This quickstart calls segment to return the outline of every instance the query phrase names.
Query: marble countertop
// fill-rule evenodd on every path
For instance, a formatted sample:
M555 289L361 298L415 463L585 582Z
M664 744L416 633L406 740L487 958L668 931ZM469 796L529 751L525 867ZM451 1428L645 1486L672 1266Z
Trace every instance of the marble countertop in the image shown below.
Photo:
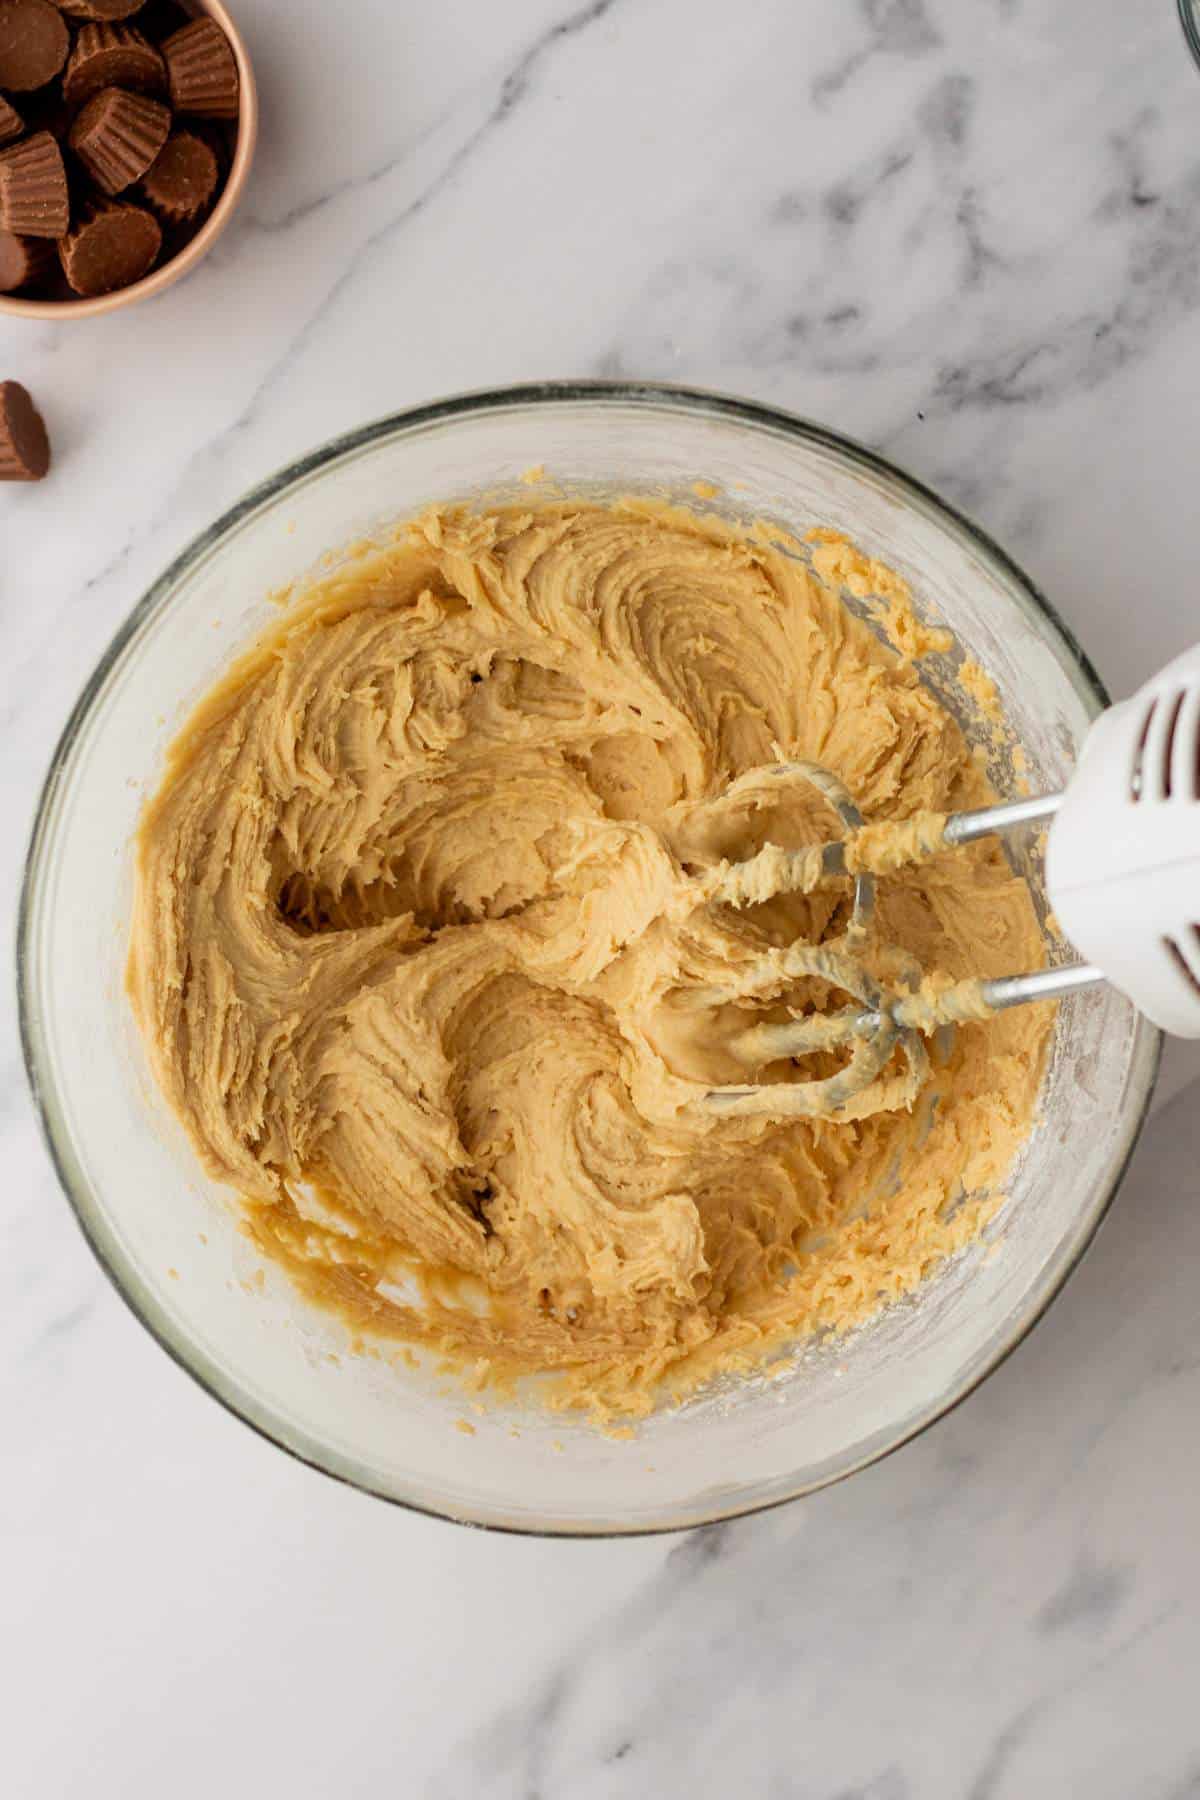
M1200 460L1200 91L1171 0L744 0L462 0L454 6L237 0L261 78L265 135L237 224L194 278L143 310L70 326L0 324L0 375L25 381L49 417L58 467L41 488L0 490L2 883L11 906L36 790L69 706L123 614L172 553L252 482L339 429L447 392L549 376L655 377L748 394L823 420L882 449L980 518L1055 599L1119 697L1198 635L1196 473ZM103 1280L60 1197L31 1118L10 1009L3 1022L0 1386L4 1716L0 1786L16 1800L200 1800L213 1792L541 1800L744 1794L808 1800L998 1800L1086 1793L1090 1800L1180 1800L1200 1793L1200 1718L1195 1701L1200 1388L1200 1055L1173 1046L1154 1115L1113 1216L1045 1323L968 1404L893 1458L808 1502L678 1539L574 1544L492 1538L398 1513L294 1465L212 1404L153 1346Z

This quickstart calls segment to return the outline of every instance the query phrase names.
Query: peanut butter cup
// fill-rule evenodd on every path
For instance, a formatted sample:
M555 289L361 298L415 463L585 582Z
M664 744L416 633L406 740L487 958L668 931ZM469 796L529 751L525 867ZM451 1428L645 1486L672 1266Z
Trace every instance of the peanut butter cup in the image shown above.
M105 88L86 103L70 129L69 145L97 185L108 195L115 195L143 177L167 141L172 117L169 108L156 100L116 88Z

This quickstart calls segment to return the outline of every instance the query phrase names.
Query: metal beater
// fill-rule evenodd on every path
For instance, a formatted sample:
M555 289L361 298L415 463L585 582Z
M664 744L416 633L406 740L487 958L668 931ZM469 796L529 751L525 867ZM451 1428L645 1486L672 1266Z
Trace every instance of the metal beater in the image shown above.
M855 1004L827 1014L750 1027L734 1037L729 1048L751 1070L821 1050L850 1049L845 1067L823 1079L713 1088L703 1097L706 1107L725 1116L822 1117L845 1121L912 1105L930 1071L923 1037L944 1026L987 1019L1006 1007L1055 998L1109 980L1164 1031L1200 1038L1200 650L1199 645L1167 666L1131 699L1104 712L1091 727L1070 784L1063 792L915 822L898 867L985 837L1052 820L1046 848L1046 891L1068 940L1089 960L991 980L966 979L932 990L926 982L903 994L885 990L860 960L874 914L875 878L855 868L854 841L865 821L842 782L816 763L780 763L771 773L816 786L846 826L846 837L817 848L785 853L773 847L724 870L710 897L737 905L778 892L810 891L827 879L855 874L851 918L840 938L820 946L797 945L763 954L738 994L780 998L797 979L817 976L853 996ZM730 997L714 989L697 997L713 1005Z

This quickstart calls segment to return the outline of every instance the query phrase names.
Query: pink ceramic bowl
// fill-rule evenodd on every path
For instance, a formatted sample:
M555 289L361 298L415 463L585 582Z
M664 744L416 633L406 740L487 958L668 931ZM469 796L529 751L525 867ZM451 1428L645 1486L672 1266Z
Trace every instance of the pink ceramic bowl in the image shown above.
M11 295L0 296L0 319L10 316L58 320L87 317L114 311L161 293L196 266L223 232L242 196L253 157L257 137L258 107L256 84L244 40L221 0L189 0L188 11L209 15L221 26L234 52L240 77L240 108L236 141L228 178L208 219L179 253L135 284L102 296L67 300L47 300Z

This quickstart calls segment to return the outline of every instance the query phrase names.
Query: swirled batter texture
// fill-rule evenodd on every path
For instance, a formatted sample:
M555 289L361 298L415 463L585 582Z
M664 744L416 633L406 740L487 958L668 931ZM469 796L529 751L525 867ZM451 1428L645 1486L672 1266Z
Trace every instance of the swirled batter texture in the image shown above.
M553 1401L631 1415L721 1369L754 1366L783 1341L858 1321L906 1290L977 1231L1031 1122L1049 1017L1033 1008L962 1026L933 1052L933 1079L916 1109L849 1122L714 1118L700 1102L709 1086L747 1078L727 1048L736 1027L845 999L820 988L739 1002L739 976L771 946L836 939L849 911L849 883L733 908L706 903L705 885L728 859L821 842L839 829L818 793L765 781L722 800L733 778L786 757L822 762L845 782L870 820L899 822L992 798L957 726L915 672L926 639L896 578L825 533L808 550L684 513L634 504L430 513L301 597L202 703L177 741L140 833L129 986L158 1080L210 1172L239 1191L253 1235L310 1292L372 1331L436 1349L481 1380L550 1372ZM877 969L994 975L1040 964L1041 941L1029 895L994 846L975 845L881 877L877 905ZM842 586L877 595L899 655L842 605ZM796 1081L838 1066L825 1051L764 1076Z

